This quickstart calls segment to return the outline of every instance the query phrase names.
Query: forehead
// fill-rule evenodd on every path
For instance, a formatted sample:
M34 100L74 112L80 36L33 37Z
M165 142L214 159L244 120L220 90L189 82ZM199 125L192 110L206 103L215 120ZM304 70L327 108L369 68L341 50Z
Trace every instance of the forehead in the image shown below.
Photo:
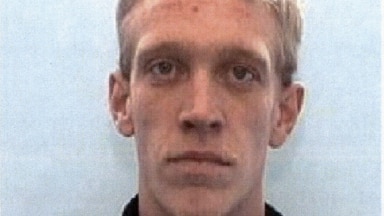
M125 41L132 48L137 47L139 42L147 41L151 43L167 40L177 40L193 44L211 46L227 44L238 45L244 47L260 46L261 40L269 51L276 47L276 21L274 15L264 3L259 0L151 0L141 0L135 7L124 19L122 23L123 36L130 39Z
M176 13L195 16L200 11L208 15L213 12L218 13L224 13L231 16L235 15L239 18L245 18L250 16L250 10L252 7L261 5L261 2L257 1L247 0L187 0L141 0L139 6L145 11L151 11L151 15L159 15L163 13Z
M188 21L192 24L198 23L198 29L202 29L204 26L217 24L223 27L229 26L231 24L235 24L241 27L257 29L262 30L264 34L274 37L277 27L274 15L270 10L269 4L264 3L262 0L179 0L137 0L137 3L131 11L122 19L122 28L124 33L132 33L133 30L140 31L151 25L161 22L171 24L179 22ZM178 28L174 24L173 28ZM222 19L214 19L219 17ZM224 22L228 25L223 24Z

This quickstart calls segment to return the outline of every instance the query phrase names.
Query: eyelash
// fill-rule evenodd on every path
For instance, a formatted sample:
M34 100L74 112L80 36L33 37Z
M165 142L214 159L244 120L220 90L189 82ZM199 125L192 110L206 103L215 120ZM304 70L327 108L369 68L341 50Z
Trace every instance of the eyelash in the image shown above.
M254 71L256 71L256 70L248 66L242 65L235 65L231 67L231 69L230 74L236 76L233 78L237 79L238 78L235 73L238 72L242 72L246 74L243 74L246 79L248 74L248 80L245 80L245 82L249 82L257 80L259 80L258 73ZM252 77L249 77L250 76Z
M261 84L261 75L259 70L251 65L247 64L239 63L232 63L224 65L223 64L222 71L225 72L221 74L222 78L221 79L229 86L239 89L248 89L255 85L259 83ZM241 73L236 75L236 71Z
M146 72L147 70L153 82L158 83L171 81L177 78L178 66L178 64L174 61L166 59L157 59L149 62ZM164 71L167 73L162 73L161 69L165 69L169 71ZM169 64L167 65L160 65L162 64ZM159 71L155 71L156 69L161 71ZM164 68L159 68L159 67L163 67Z

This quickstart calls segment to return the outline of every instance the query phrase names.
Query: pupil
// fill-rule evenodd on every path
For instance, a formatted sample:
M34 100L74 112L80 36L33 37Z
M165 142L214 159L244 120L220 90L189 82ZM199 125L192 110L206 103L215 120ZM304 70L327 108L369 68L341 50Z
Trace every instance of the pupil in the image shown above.
M171 69L171 65L168 63L163 62L165 63L160 63L159 65L159 69L161 74L165 74L169 73Z
M246 74L246 72L243 68L235 67L234 70L234 74L235 78L241 80L245 78Z

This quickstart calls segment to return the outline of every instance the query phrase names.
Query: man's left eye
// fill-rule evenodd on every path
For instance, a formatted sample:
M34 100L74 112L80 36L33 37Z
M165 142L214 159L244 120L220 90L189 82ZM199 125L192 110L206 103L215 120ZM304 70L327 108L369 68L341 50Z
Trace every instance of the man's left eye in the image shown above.
M250 82L254 80L255 79L255 75L252 71L252 70L245 66L234 66L231 71L230 73L230 77L235 81L238 82Z

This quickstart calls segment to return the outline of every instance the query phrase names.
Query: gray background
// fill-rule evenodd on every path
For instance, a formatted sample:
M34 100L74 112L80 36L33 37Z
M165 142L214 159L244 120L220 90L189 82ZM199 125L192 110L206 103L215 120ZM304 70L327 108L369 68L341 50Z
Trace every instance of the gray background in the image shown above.
M124 139L117 135L110 120L106 101L108 72L114 71L117 61L117 45L114 24L115 0L84 0L74 1L34 0L2 1L0 6L0 122L1 196L1 215L119 215L122 207L136 191L136 159L133 141ZM267 199L288 216L312 215L371 216L380 215L380 1L368 0L307 0L305 36L298 79L305 82L307 89L306 107L295 133L282 150L271 151L267 173Z

